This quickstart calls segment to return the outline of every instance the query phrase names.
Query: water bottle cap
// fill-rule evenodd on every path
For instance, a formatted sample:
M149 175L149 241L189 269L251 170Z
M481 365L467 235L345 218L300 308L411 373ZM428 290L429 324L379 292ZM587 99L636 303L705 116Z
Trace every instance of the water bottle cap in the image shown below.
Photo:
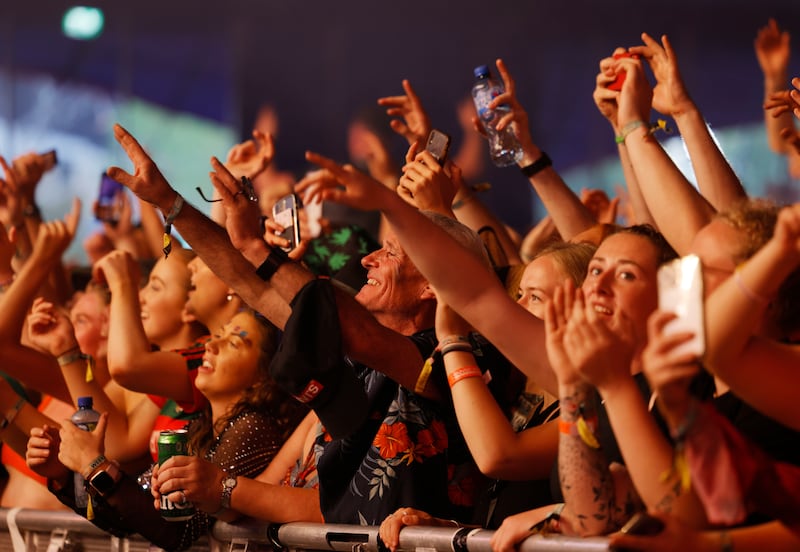
M473 73L476 78L485 78L491 75L490 69L488 65L482 65L475 67Z
M84 397L79 397L77 401L78 408L87 408L91 409L93 406L93 398L90 396L86 396Z

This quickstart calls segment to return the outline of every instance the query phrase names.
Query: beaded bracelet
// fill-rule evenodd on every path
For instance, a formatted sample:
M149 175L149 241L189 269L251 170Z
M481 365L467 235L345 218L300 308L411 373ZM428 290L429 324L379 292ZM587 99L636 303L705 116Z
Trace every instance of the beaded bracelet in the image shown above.
M451 388L458 382L464 379L476 377L482 377L482 371L475 365L468 365L457 369L447 375L448 384Z

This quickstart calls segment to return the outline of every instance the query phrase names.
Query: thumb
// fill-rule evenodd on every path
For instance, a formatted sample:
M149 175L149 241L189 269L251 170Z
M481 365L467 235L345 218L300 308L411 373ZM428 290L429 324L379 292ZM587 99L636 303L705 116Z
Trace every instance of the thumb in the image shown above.
M65 216L64 221L67 227L70 236L74 236L76 232L80 218L81 208L81 202L79 198L75 197L72 203L72 208L70 212Z
M104 439L108 421L108 412L103 412L100 417L96 426L92 433Z

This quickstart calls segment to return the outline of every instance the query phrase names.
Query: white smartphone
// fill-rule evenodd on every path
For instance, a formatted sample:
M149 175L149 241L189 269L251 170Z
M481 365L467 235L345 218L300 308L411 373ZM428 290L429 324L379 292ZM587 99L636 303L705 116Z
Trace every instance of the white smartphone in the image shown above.
M705 346L704 307L702 268L699 258L695 255L689 255L682 258L676 259L661 266L658 272L658 288L659 310L674 312L678 316L665 326L665 333L671 334L676 332L689 331L695 334L693 338L679 347L678 351L692 353L699 358L704 354Z
M300 206L299 198L294 194L288 194L277 201L273 207L273 220L285 230L279 235L289 241L289 245L282 248L288 252L295 248L298 244L300 240L300 224L298 216L298 210Z

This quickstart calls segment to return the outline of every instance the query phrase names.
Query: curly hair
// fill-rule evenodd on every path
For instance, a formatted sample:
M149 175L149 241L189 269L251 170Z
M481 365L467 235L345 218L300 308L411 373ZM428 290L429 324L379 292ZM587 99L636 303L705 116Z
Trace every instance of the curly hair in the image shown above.
M751 257L764 245L771 239L780 209L778 205L767 199L752 198L740 201L724 211L717 213L716 218L724 221L738 231L740 235L740 246L734 260L737 265Z
M282 390L269 374L269 365L278 345L280 331L259 313L247 308L242 310L259 322L260 333L259 337L260 351L257 370L258 376L256 383L244 390L238 400L221 416L213 426L210 406L206 405L203 415L192 421L189 427L189 449L194 454L204 456L210 451L215 439L215 435L223 431L229 422L245 412L252 411L267 412L279 427L283 442L287 439L308 411L306 407Z

